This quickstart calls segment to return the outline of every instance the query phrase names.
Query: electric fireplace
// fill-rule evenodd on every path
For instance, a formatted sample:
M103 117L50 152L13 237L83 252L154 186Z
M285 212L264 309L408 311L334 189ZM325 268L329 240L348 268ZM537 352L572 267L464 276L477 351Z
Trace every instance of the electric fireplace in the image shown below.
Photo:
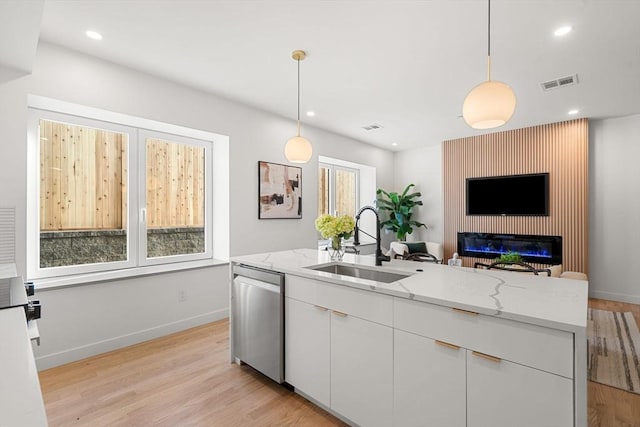
M457 251L460 256L464 256L482 258L496 258L505 253L512 252L518 252L522 257L523 261L544 264L562 264L562 236L503 234L459 232L457 239Z

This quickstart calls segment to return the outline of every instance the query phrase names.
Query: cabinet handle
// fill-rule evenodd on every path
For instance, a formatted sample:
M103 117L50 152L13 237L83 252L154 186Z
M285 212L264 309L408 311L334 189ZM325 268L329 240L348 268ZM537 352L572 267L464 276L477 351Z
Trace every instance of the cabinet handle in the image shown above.
M502 359L497 357L485 354L480 352L472 351L472 354L475 356L480 357L485 359L496 363L500 363Z
M328 311L328 308L322 306L316 305L314 305L314 307L322 311Z
M477 316L479 313L467 310L460 309L456 308L452 308L453 311L464 314L473 316Z
M341 317L346 317L349 316L345 313L339 311L333 310L333 313L338 316Z
M457 350L461 349L459 348L461 347L453 344L438 340L435 340L435 343L441 346L443 346L452 349Z

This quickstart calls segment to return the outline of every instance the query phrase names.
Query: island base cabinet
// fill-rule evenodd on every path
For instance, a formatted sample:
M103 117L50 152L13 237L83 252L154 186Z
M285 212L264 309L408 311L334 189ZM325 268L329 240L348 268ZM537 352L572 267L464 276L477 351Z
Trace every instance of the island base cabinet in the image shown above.
M394 401L393 426L398 427L433 426L466 427L466 349L399 330L394 330Z
M393 332L392 328L341 313L332 312L331 317L331 409L360 426L373 427L378 426L387 427L392 425L393 397Z
M318 402L328 407L330 406L330 311L326 308L299 301L289 298L285 298L285 352L285 380L299 390Z
M544 426L555 427L573 427L573 380L507 361L489 357L467 350L467 427L540 427Z

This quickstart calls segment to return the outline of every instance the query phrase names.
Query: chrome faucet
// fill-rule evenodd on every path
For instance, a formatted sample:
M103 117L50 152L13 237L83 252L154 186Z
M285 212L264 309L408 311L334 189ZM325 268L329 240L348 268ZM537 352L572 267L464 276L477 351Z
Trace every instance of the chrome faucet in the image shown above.
M361 214L366 210L370 210L375 214L376 220L376 251L375 266L382 266L382 261L390 261L390 256L386 256L382 254L381 247L381 243L380 230L381 226L378 212L374 207L370 206L365 206L360 209L355 217L354 240L353 242L354 246L360 245L359 238L359 234L360 230L358 226ZM367 236L374 237L369 234L363 231Z

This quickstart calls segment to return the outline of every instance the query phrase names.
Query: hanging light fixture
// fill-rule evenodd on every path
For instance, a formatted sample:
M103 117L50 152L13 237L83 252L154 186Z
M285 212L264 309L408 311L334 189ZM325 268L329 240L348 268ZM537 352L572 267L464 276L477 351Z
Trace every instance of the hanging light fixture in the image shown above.
M491 0L488 0L488 51L487 74L487 81L478 85L471 90L466 97L463 104L463 115L464 119L469 126L476 129L488 129L498 127L505 124L512 116L514 112L516 104L516 97L511 87L505 83L491 80L490 28L490 16L491 12L490 3Z
M296 50L292 52L292 58L297 61L298 72L297 101L297 136L290 139L287 142L284 150L286 159L292 163L305 163L309 161L312 155L313 150L312 145L309 140L301 136L300 135L300 61L305 59L306 53L301 50Z

